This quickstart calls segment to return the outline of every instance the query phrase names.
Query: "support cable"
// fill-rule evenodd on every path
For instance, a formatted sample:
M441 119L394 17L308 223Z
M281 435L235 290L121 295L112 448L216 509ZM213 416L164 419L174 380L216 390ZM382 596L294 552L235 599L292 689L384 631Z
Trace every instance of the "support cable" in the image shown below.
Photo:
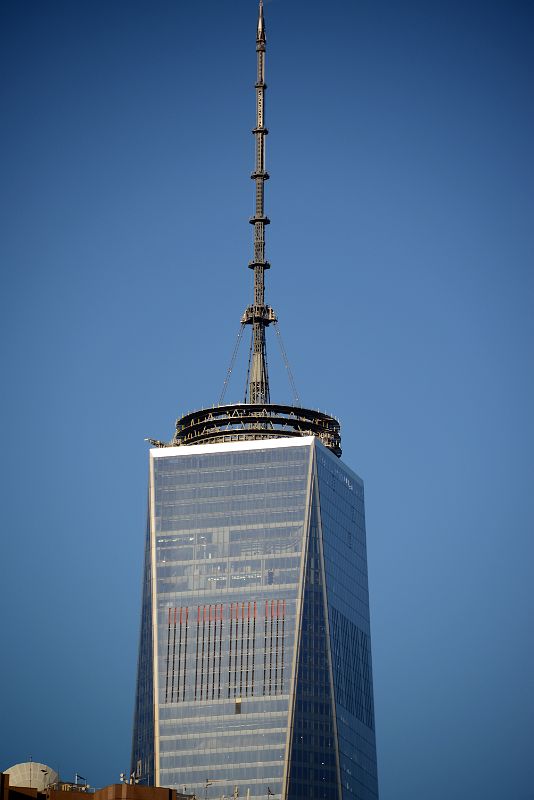
M265 348L264 353L265 373L266 379L267 393L267 397L265 398L265 402L270 403L269 383L268 368L268 363L266 347Z
M287 355L285 350L280 331L278 322L276 321L274 325L282 356L287 371L295 405L300 406L300 398L296 386Z
M220 397L219 398L218 405L222 405L224 400L228 385L235 363L240 344L245 326L244 323L241 323L240 328L238 332L237 338L232 355L225 379L223 385Z
M265 371L267 391L269 391L268 365L266 349L265 349L264 353L264 357ZM271 427L273 427L272 422L273 421L269 421L269 422L265 427L273 428ZM265 402L270 403L270 398L268 395Z
M249 351L247 371L245 383L244 399L243 402L246 403L247 401L247 396L249 384L249 380L251 365L253 348L254 338L253 331L251 331L251 335Z

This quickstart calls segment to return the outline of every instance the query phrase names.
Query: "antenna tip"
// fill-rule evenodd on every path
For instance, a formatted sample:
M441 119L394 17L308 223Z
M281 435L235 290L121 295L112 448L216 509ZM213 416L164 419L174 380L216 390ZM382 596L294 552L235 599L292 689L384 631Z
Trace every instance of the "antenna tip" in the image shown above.
M261 42L265 42L265 27L263 15L263 0L259 0L259 11L257 31L257 41Z

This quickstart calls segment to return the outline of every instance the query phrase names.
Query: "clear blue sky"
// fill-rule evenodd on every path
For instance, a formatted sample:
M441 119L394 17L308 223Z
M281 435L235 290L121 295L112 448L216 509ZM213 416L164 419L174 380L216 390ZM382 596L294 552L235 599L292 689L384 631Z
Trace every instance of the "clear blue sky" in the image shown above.
M381 800L532 800L534 796L534 647L533 642L534 486L534 214L534 6L528 2L393 0L325 3L273 0L267 3L268 160L268 300L276 309L302 401L341 418L345 461L365 479ZM96 786L115 781L129 763L145 516L148 436L170 439L177 414L217 401L243 310L250 298L253 143L256 2L21 1L1 3L1 199L2 497L0 695L0 769L33 756L72 778L76 770ZM269 341L273 400L291 399L274 336ZM227 399L241 399L245 350Z

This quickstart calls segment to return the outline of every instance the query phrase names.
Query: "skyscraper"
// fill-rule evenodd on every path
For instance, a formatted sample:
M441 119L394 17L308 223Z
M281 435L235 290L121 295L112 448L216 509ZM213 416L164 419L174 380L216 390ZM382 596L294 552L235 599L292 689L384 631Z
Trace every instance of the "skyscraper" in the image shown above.
M254 299L243 315L241 330L252 327L246 403L216 406L181 417L170 444L154 441L150 451L149 493L140 644L131 769L151 784L172 786L207 797L232 796L237 786L240 795L255 798L272 796L289 800L366 800L378 797L371 659L363 483L341 460L339 423L328 415L300 407L271 404L266 355L266 327L278 324L274 310L265 303L265 226L270 222L264 213L265 155L265 25L260 1L256 41L258 67L256 87L255 209L253 243Z

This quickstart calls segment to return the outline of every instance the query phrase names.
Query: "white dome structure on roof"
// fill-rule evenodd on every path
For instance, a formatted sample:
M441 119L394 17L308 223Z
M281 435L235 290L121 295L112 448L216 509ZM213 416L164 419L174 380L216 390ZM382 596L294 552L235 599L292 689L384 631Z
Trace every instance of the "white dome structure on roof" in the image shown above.
M21 787L34 788L40 791L44 791L46 787L58 781L58 775L55 770L44 764L37 762L32 761L17 764L3 771L9 774L10 778L10 785L14 787Z

